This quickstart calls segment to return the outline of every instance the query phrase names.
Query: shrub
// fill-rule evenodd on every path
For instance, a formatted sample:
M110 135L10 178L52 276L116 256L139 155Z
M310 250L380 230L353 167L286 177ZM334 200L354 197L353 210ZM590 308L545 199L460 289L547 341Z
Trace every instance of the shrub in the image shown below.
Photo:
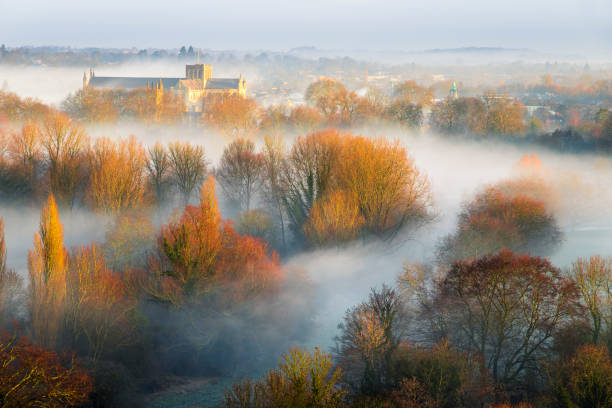
M302 408L332 408L344 406L343 401L344 392L337 386L341 375L340 369L333 370L331 356L317 348L311 353L301 348L296 347L283 355L283 359L278 368L271 370L262 380L254 381L248 379L234 385L232 390L226 392L224 406L228 408L283 408L287 407Z

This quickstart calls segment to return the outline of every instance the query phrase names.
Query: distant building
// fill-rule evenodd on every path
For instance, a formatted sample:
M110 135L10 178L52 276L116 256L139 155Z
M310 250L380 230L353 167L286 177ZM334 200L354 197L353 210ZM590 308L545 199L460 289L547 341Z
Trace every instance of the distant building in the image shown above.
M453 81L449 92L449 98L452 99L458 99L458 92L457 87L455 81Z
M210 95L238 95L246 98L246 82L244 78L212 78L212 65L195 64L186 66L186 73L185 78L177 78L165 77L161 78L149 77L106 77L96 76L92 68L88 79L86 72L83 78L83 89L90 87L108 89L121 89L130 90L140 88L152 88L157 89L161 92L170 91L182 96L190 112L200 112L202 99Z

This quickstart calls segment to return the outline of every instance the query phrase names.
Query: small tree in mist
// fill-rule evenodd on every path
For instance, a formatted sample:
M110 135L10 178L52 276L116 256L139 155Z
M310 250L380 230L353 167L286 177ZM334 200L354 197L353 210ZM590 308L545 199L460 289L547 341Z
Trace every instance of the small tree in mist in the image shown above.
M396 100L387 105L385 112L386 116L391 122L398 123L404 127L410 129L415 129L421 126L423 121L423 117L422 106L405 100Z
M4 335L0 345L0 359L2 363L0 373L0 404L4 407L46 407L53 408L76 407L82 406L88 402L90 393L93 389L93 383L90 377L76 363L73 359L60 358L55 352L38 347L20 339Z
M171 167L171 163L168 151L161 143L157 142L153 147L148 149L147 171L149 179L149 182L155 194L156 199L158 203L164 202L166 190L170 181L169 179Z
M254 381L248 379L238 383L225 393L224 408L281 408L286 407L307 408L337 408L345 406L344 399L345 392L338 385L341 375L341 369L333 369L331 356L317 348L311 353L301 348L295 347L283 355L283 360L277 369L272 369L262 380Z
M9 319L16 312L24 294L22 284L22 280L15 270L9 268L6 263L7 259L7 254L4 229L4 221L0 216L0 325L6 325Z
M341 82L325 78L326 79L321 79L310 84L305 93L305 100L310 104L318 109L325 116L327 120L333 119L334 115L338 113L340 103L342 98L347 92L345 87Z
M83 167L83 161L87 138L84 129L63 114L57 113L47 117L43 123L42 132L42 146L46 153L48 162L48 177L50 190L57 197L60 203L70 206L74 204L79 186L82 182L84 174Z
M399 344L404 339L406 327L406 316L404 306L397 292L389 287L383 285L380 291L372 290L367 301L347 311L342 322L337 326L340 330L340 335L336 337L336 352L338 356L338 363L345 373L343 380L355 391L367 394L377 394L388 390L392 382L392 356Z
M433 87L429 87L421 86L413 80L408 80L394 86L393 91L393 96L398 100L423 106L429 106L433 103L434 95L434 91Z
M150 218L145 211L133 211L118 215L107 229L105 236L105 240L101 248L106 263L112 270L119 271L132 268L142 267L146 267L148 257L151 249L154 247L156 230L152 223Z
M486 133L487 119L487 110L485 105L480 98L460 98L458 99L446 99L433 106L430 118L430 123L433 129L442 133L453 134L469 134L482 135Z
M67 253L63 245L63 228L60 221L56 203L53 195L50 195L47 202L43 207L41 214L40 229L34 238L34 249L28 252L28 265L30 280L30 310L31 326L34 337L39 344L48 348L56 347L60 338L64 314L66 294L66 283Z
M204 150L201 146L195 146L188 143L174 142L169 145L169 158L173 176L176 184L183 197L183 202L188 203L194 189L201 184L206 173L206 164Z
M91 170L88 194L88 199L94 208L112 214L116 214L124 211L142 206L145 200L146 188L145 168L146 164L146 152L140 143L132 136L127 140L123 140L116 143L107 138L98 139L93 147L91 155Z
M271 216L266 211L258 210L251 210L243 212L239 215L236 221L236 230L239 234L243 234L262 239L273 246L278 239L277 233L277 229Z
M577 285L581 295L581 300L589 314L591 324L592 338L592 343L597 344L601 339L602 334L609 336L612 323L612 296L610 284L612 280L612 258L606 258L596 255L589 258L579 258L571 265L571 274Z
M323 118L317 109L302 105L298 105L292 109L289 115L289 121L294 128L301 134L307 134L319 128L323 123Z
M285 105L273 105L268 107L263 114L259 126L259 130L265 134L271 134L277 136L286 131L289 125L289 119Z
M262 155L255 152L255 146L252 141L240 138L230 143L224 150L216 176L224 191L231 201L237 204L243 210L248 212L251 208L251 204L254 194L256 194L261 186L262 180L262 171L264 164Z
M214 95L205 99L203 105L202 122L227 136L234 135L240 135L245 136L250 134L256 130L259 113L259 107L253 99L244 97L237 95Z
M487 109L487 131L494 134L510 135L519 135L523 133L525 129L525 124L523 119L525 106L516 100L511 100L504 98L499 98L486 94L484 98Z

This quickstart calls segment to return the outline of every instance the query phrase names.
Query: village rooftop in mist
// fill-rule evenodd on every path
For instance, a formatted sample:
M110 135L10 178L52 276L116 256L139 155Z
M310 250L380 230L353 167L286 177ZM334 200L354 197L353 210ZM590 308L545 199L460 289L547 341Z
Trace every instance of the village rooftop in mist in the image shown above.
M367 0L223 2L91 2L26 0L0 5L0 406L7 407L442 408L609 407L612 400L612 28L612 6L606 1L429 1Z

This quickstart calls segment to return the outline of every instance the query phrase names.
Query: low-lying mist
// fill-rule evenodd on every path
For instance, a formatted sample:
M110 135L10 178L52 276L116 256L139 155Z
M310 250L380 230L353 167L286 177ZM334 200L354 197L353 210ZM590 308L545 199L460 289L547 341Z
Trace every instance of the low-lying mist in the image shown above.
M337 325L345 311L365 298L372 287L378 287L384 283L392 284L406 263L428 263L434 261L437 246L442 238L454 230L462 205L487 185L518 177L544 177L556 194L555 215L564 234L563 243L550 258L558 267L565 267L578 257L595 254L610 255L609 244L612 240L612 198L605 187L612 177L612 161L605 156L565 154L525 145L445 138L431 133L407 134L391 129L355 131L367 136L399 139L431 182L435 213L434 221L409 234L403 233L390 242L358 242L342 247L320 250L310 250L288 256L282 260L288 271L302 270L313 284L313 302L314 326L304 325L312 332L304 334L308 345L328 347L332 345ZM186 141L204 146L210 170L217 166L227 139L215 133L196 128L149 127L134 124L87 128L92 137L124 138L133 133L145 146L152 146L155 142ZM0 212L6 223L8 262L25 276L28 249L32 247L33 236L38 227L39 208L3 206ZM82 209L75 209L61 214L64 225L66 247L103 241L109 219ZM541 174L523 174L517 164L525 154L536 154L542 164ZM224 218L236 215L227 205L220 188L218 193ZM288 136L285 144L290 145L294 136ZM167 210L162 217L167 217L173 211ZM291 296L300 296L297 290ZM300 298L295 304L304 303Z

